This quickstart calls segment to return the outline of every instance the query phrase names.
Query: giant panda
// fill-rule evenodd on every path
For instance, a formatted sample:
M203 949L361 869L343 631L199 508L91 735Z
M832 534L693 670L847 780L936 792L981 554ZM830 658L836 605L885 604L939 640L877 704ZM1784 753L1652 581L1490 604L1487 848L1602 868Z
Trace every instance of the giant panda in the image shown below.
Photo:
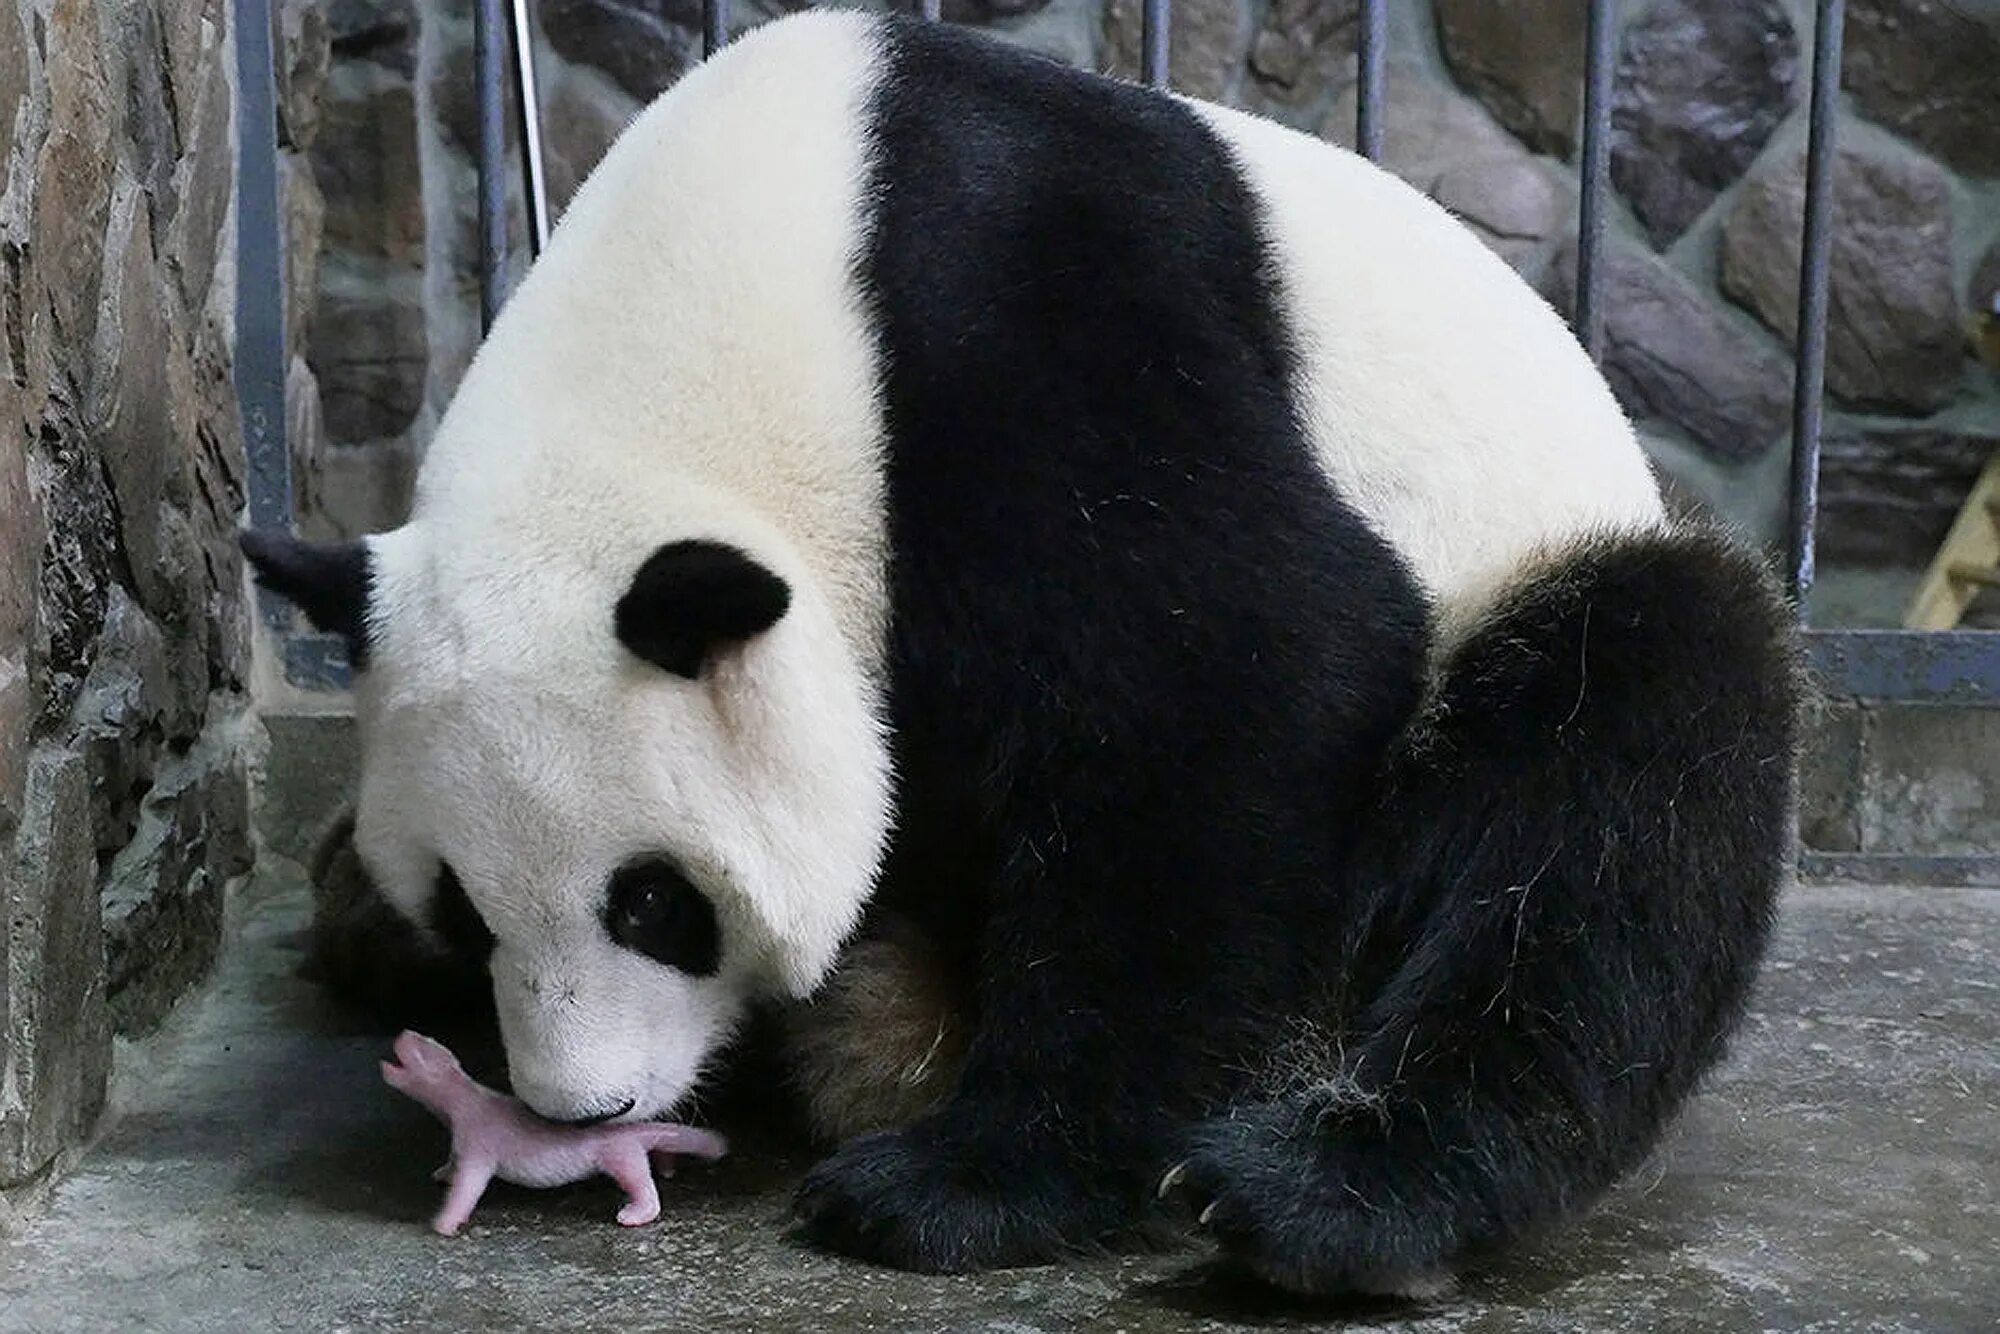
M661 1117L687 1104L755 1009L793 1006L794 1073L834 1147L797 1189L797 1229L833 1251L929 1272L1035 1263L1124 1241L1178 1218L1263 1281L1305 1293L1418 1290L1535 1227L1575 1214L1638 1162L1720 1052L1752 983L1787 865L1797 686L1787 606L1753 554L1668 516L1631 426L1561 318L1445 211L1359 157L1248 115L1079 72L945 26L818 11L743 36L644 111L587 181L476 357L434 437L404 526L342 546L247 534L260 579L351 643L362 754L354 842L375 890L412 928L484 970L513 1089L545 1118L576 1123Z

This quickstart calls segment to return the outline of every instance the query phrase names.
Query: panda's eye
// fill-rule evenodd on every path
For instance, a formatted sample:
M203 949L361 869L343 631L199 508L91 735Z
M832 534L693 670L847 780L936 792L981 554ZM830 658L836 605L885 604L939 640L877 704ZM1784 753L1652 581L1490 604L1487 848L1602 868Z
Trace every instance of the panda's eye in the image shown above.
M717 971L720 951L719 926L712 904L670 860L649 857L623 866L610 877L604 917L607 933L618 944L690 975L705 976Z
M453 868L447 863L440 866L430 907L430 926L453 952L481 965L486 963L494 948L495 938L471 901Z

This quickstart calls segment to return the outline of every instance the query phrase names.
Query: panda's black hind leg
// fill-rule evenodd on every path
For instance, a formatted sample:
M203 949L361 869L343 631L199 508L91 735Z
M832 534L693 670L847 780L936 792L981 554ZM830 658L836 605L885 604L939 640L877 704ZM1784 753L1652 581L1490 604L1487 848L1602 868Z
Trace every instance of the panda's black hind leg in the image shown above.
M1583 1207L1650 1151L1665 1123L1718 1057L1752 984L1787 861L1797 691L1789 613L1754 559L1714 536L1689 532L1594 544L1552 565L1453 650L1431 706L1391 756L1375 818L1364 827L1346 890L1356 916L1339 1004L1322 1017L1326 1030L1269 1096L1199 1126L1162 1193L1180 1192L1227 1255L1273 1285L1310 1294L1399 1290Z

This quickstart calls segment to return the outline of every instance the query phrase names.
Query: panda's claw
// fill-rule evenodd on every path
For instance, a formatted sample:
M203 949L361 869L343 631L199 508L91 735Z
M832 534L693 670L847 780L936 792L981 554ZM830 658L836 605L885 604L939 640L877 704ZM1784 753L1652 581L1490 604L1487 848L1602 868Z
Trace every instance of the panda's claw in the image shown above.
M1201 1210L1196 1220L1197 1226L1204 1227L1208 1226L1218 1207L1219 1200L1210 1200L1206 1206Z
M1191 1160L1183 1159L1169 1168L1159 1181L1156 1192L1156 1199L1164 1200L1185 1180Z

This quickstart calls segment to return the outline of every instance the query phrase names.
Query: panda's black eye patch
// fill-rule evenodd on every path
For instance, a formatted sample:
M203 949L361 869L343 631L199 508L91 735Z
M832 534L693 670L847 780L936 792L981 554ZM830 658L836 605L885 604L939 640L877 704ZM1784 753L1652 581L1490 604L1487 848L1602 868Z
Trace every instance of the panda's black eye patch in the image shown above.
M454 953L482 966L486 964L494 948L495 938L471 901L453 868L447 863L440 866L430 907L430 926Z
M720 942L718 921L711 901L668 859L648 858L623 866L610 877L604 920L613 942L692 976L712 975L719 966Z

